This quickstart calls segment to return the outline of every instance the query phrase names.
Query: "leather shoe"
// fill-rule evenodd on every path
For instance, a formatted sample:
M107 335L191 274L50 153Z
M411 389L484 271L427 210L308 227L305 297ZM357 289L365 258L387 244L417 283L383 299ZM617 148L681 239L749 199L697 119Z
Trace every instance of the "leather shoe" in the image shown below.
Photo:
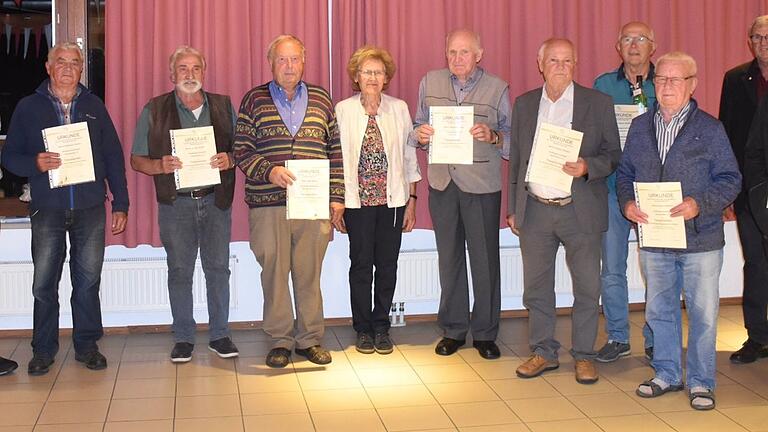
M101 370L107 368L107 359L96 349L83 353L76 353L75 360L79 362L84 363L87 368L93 370Z
M523 378L533 378L542 374L543 372L559 368L559 364L558 360L549 360L538 354L534 354L525 362L516 369L516 376Z
M594 361L585 359L580 360L575 360L575 373L576 381L581 384L592 384L598 381L598 373Z
M270 350L266 357L266 363L269 367L276 368L283 368L287 366L289 362L291 351L286 348L278 347Z
M477 349L481 357L485 359L498 359L500 356L500 350L495 341L479 341L475 340L477 341L473 341L473 347Z
M0 375L4 375L9 374L14 371L18 367L18 363L12 360L0 357Z
M35 376L43 375L49 372L50 367L54 362L54 358L46 354L34 354L28 365L28 374Z
M465 340L458 340L445 337L435 346L435 353L444 356L448 356L454 354L459 348L465 344Z
M759 358L763 358L768 357L768 347L757 342L751 339L748 339L739 350L735 351L730 357L730 362L738 364L742 364L755 362Z
M328 364L332 362L332 358L330 352L323 348L319 345L315 345L307 348L296 348L295 353L304 357L311 362L317 364L323 365Z

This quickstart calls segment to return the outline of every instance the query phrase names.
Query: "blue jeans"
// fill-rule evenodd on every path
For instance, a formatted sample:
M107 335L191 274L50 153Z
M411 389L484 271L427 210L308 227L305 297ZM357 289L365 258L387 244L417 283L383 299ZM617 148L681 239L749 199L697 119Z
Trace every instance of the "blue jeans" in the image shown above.
M609 187L608 204L608 229L603 235L602 243L601 292L601 297L605 319L605 329L609 340L624 343L629 343L630 326L629 321L629 307L627 274L628 239L633 224L624 217L619 208L615 187ZM647 323L643 328L643 332L646 348L653 346L653 336ZM615 174L612 174L608 182L615 181Z
M710 389L715 388L716 360L715 356L717 320L719 307L719 278L723 261L723 250L696 253L640 251L640 263L647 282L646 320L653 332L655 341L652 365L656 372L656 377L670 384L677 385L682 383L682 333L680 299L681 291L684 295L688 318L688 343L686 369L686 381L689 388L700 386Z
M59 284L67 251L67 234L70 242L70 272L72 288L71 304L73 325L73 341L76 352L84 353L97 348L96 342L103 334L99 294L101 272L103 263L105 239L105 208L103 204L92 208L71 210L37 210L31 216L31 247L34 266L33 287L34 302L32 347L35 354L54 357L58 351L59 315Z
M229 252L231 225L231 207L223 211L215 206L215 194L210 194L199 199L179 197L171 204L159 204L158 220L161 240L167 253L168 281L169 297L173 319L172 328L175 342L195 343L195 321L193 315L193 296L192 287L195 264L199 249L203 270L205 275L209 321L209 339L213 341L230 335L228 323L230 287Z

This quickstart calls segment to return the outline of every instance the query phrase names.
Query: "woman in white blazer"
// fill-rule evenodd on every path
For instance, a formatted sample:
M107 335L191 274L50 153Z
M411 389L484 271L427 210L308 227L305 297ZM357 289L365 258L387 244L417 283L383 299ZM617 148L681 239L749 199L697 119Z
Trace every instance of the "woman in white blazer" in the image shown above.
M413 124L405 101L383 94L396 70L392 57L385 49L364 45L352 55L347 66L353 89L359 93L338 103L335 108L342 147L346 194L344 219L336 228L349 234L351 264L349 272L353 326L357 333L356 350L362 353L390 354L394 349L389 335L390 322L388 316L395 289L398 256L403 232L410 232L415 224L416 184L421 178L414 147L406 145Z

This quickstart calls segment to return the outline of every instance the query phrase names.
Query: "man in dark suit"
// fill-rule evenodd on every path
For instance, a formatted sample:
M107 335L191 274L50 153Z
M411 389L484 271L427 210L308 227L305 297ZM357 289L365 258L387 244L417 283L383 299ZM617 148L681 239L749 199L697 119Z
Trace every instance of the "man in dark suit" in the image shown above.
M556 256L560 243L564 245L573 283L572 338L571 354L574 358L576 380L583 384L596 383L598 375L594 361L596 354L594 350L599 315L601 237L607 226L607 188L605 179L616 169L621 153L618 132L611 97L573 82L573 74L577 60L576 51L572 42L566 39L549 39L542 44L537 57L539 68L545 80L544 87L530 91L517 98L513 109L510 147L508 225L520 238L524 272L524 304L529 312L529 341L533 355L515 371L521 378L530 378L559 367L558 356L559 342L553 337L556 319L554 286ZM573 178L570 190L561 190L546 184L527 180L528 165L540 128L544 123L583 133L578 159L564 164L561 170Z
M751 363L761 357L768 357L768 263L763 247L762 235L756 224L747 199L747 183L745 180L741 192L733 204L726 212L726 217L732 217L734 212L744 259L743 276L743 315L748 337L741 348L729 356L732 363ZM760 100L768 91L768 14L756 18L750 27L748 34L748 43L754 56L753 60L735 67L725 73L721 96L719 118L724 126L740 168L743 174L745 165L745 148L752 121Z

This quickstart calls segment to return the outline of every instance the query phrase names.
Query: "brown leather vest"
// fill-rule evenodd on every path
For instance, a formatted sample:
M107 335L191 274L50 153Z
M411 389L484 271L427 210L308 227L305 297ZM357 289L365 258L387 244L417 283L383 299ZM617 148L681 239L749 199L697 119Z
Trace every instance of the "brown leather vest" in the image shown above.
M148 141L149 155L150 159L159 159L172 153L170 135L169 130L174 129L180 129L181 125L177 109L174 92L170 92L152 99L149 104L150 109ZM207 93L211 122L214 130L217 152L231 152L234 138L234 132L232 128L231 102L229 96ZM215 205L222 210L230 207L233 200L235 181L235 168L224 171L220 171L221 183L215 186ZM153 176L157 199L159 203L171 204L176 198L176 189L173 174L160 174Z

